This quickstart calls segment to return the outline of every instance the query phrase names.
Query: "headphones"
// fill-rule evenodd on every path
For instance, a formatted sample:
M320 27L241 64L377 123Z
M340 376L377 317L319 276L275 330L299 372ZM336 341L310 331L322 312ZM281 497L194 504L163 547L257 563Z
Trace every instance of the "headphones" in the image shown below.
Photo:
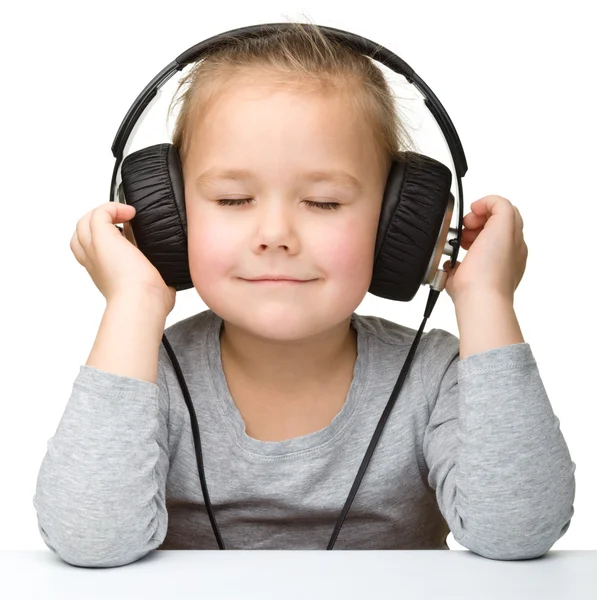
M441 291L445 288L448 274L438 266L443 254L451 258L451 269L455 266L460 248L463 214L462 178L469 169L459 137L447 113L435 95L409 65L383 46L356 34L325 26L317 26L327 37L379 62L403 76L423 93L424 101L438 124L447 143L454 163L459 193L459 211L457 228L450 227L454 206L454 198L451 192L451 171L438 160L413 152L404 152L392 163L385 187L375 246L373 271L369 292L379 297L405 302L412 300L421 285L430 285L430 291L423 319L389 400L382 414L326 549L332 549L408 371L427 320ZM116 160L111 180L110 200L134 205L136 212L130 223L137 247L157 269L167 285L179 291L193 287L189 270L183 173L177 149L170 143L157 144L137 151L123 158L124 149L135 125L162 86L174 73L203 58L206 52L234 41L271 35L287 30L291 24L271 23L238 28L211 37L191 47L177 57L153 78L132 104L116 133L111 149ZM177 375L190 415L200 480L207 511L219 548L225 548L211 505L204 472L199 433L195 412L180 366L165 333L162 340ZM121 170L121 184L116 185L119 167Z

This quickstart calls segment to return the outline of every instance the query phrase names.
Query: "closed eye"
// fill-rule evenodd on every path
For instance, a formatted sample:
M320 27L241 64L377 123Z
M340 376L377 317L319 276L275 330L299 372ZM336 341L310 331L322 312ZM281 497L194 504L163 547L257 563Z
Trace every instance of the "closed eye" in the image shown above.
M320 208L326 210L334 210L340 207L340 203L323 203L305 200L306 204L311 207L315 207ZM218 205L224 205L237 206L245 203L253 199L248 198L246 199L233 199L226 198L222 199L217 200Z

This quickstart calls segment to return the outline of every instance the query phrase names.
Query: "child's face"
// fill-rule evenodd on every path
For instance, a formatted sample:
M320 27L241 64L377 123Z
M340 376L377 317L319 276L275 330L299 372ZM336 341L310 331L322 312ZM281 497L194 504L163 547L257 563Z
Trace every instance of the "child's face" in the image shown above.
M275 90L265 79L256 79L231 85L212 106L207 117L197 122L184 168L190 273L195 287L205 304L222 318L258 336L280 340L296 340L320 333L346 320L362 301L371 282L374 246L388 167L363 118L351 110L340 95L321 96L287 87ZM325 171L342 169L357 178L362 186L360 190L344 183L329 181L310 181L302 176L309 171ZM282 274L315 281L296 284L272 285L245 281L266 274ZM199 175L226 169L250 170L252 177L243 179L217 178L196 182ZM220 198L251 199L240 205L218 205ZM340 204L338 210L309 206L305 201Z

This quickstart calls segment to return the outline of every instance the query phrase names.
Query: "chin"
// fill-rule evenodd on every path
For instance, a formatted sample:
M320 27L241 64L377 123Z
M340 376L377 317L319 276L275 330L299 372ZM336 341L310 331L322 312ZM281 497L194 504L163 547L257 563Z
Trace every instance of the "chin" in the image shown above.
M351 315L351 309L345 317L334 307L324 308L320 305L315 307L284 301L270 300L256 303L233 304L228 302L216 302L211 305L206 301L211 310L226 322L241 329L251 335L266 340L282 342L286 341L290 342L300 340L319 335Z
M280 341L292 341L302 339L316 334L325 328L333 314L328 314L320 307L316 310L301 303L284 300L274 300L270 299L261 302L247 303L242 306L227 307L221 316L225 320L258 337Z

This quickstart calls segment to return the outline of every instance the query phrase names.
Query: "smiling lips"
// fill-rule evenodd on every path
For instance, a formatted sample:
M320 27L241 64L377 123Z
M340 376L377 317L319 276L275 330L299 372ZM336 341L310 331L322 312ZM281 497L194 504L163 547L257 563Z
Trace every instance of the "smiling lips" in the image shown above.
M265 284L290 285L295 284L306 283L313 280L292 278L292 276L280 275L264 275L256 278L250 279L244 279L244 281L259 284Z
M295 277L291 275L279 274L266 274L264 275L258 276L254 278L250 278L249 281L272 280L277 280L302 281L307 281L306 279Z
M263 279L261 280L246 280L247 282L260 285L297 285L309 282L307 281L292 280L278 279L274 280L268 279Z

